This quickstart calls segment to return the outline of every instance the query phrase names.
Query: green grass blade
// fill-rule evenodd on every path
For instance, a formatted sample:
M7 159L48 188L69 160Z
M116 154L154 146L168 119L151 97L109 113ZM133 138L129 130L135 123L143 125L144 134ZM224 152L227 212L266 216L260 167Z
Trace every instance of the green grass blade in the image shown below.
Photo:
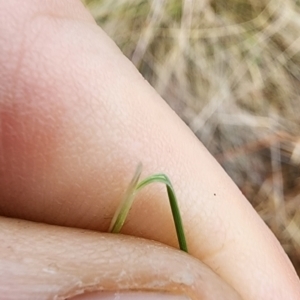
M172 186L171 185L167 185L167 191L172 212L174 222L176 230L179 246L182 251L188 252L187 244L184 231L182 220L175 193Z
M142 169L142 165L139 164L133 178L130 183L123 200L118 207L115 213L110 225L109 232L115 233L119 233L123 226L132 205L137 192L148 185L152 183L162 183L166 185L169 201L171 208L172 213L175 226L180 249L183 251L188 252L187 245L180 213L175 192L171 183L168 177L164 174L157 174L150 176L138 183Z
M151 176L150 176L145 179L138 184L136 188L137 191L146 186L152 183L162 183L166 185L170 205L176 230L179 246L182 251L188 252L188 250L184 231L183 226L182 220L175 192L171 183L168 177L164 174L156 174Z
M115 233L119 233L122 227L123 226L133 202L136 192L136 187L142 171L142 166L143 165L139 164L131 181L125 193L125 194L124 198L118 207L113 217L109 228L109 232Z

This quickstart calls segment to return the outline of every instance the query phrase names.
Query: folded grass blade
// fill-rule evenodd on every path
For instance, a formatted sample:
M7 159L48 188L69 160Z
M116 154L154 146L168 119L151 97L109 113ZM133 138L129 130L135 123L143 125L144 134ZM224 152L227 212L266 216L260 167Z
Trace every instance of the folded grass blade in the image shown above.
M109 231L115 233L119 233L126 219L130 209L132 205L137 192L148 185L152 183L162 183L166 185L169 201L172 212L178 240L180 249L188 253L187 245L180 213L175 192L171 183L168 177L164 174L158 174L152 175L139 182L138 183L142 169L142 165L140 163L137 168L133 178L130 183L128 187L123 200L120 204L111 222Z

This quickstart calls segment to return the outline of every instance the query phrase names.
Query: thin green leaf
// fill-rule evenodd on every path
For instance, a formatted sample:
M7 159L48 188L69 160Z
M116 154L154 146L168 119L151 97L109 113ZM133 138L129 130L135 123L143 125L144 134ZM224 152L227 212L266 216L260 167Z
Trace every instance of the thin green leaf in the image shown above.
M156 175L152 175L146 178L139 183L137 184L136 189L139 190L152 183L162 183L168 186L169 185L171 185L171 183L167 176L164 174L154 174Z
M117 209L112 220L109 228L109 232L115 233L119 233L121 229L123 226L133 202L136 192L136 187L142 171L142 164L140 163L137 167L137 168L133 177L125 193L124 199L122 200Z
M152 183L162 183L166 185L169 201L171 208L175 226L180 249L186 252L188 252L182 221L178 205L176 196L172 185L168 177L164 174L157 174L150 176L138 183L139 178L142 170L142 166L143 165L139 164L136 171L134 176L126 192L123 200L119 206L111 222L109 231L115 233L119 233L126 219L132 205L137 192L148 185Z
M145 179L138 184L136 188L137 191L150 184L153 183L157 182L158 183L162 183L166 185L170 205L176 230L179 245L180 249L186 252L188 252L186 240L184 232L182 220L175 192L171 183L168 177L164 174L156 174L151 176L150 176Z

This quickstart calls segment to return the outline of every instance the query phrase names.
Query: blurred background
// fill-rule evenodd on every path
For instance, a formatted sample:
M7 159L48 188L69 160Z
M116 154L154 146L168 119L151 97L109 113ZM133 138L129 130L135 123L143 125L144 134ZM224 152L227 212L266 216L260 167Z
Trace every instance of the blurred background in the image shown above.
M113 0L84 0L85 4L91 12L97 22L109 35L155 89L170 105L203 143L235 182L280 241L300 276L300 76L300 0Z

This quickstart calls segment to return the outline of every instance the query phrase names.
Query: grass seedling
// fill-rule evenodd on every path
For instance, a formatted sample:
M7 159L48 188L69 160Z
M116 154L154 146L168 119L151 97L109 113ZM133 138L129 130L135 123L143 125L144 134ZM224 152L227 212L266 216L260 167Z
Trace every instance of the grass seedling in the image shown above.
M166 185L169 201L173 217L177 235L179 246L182 251L188 252L187 247L182 221L174 189L167 175L163 174L158 174L152 175L139 182L140 177L142 170L142 166L143 165L139 164L133 177L127 189L123 200L118 207L112 220L110 225L109 232L115 233L119 233L121 230L127 217L137 192L148 185L152 183L162 183Z

